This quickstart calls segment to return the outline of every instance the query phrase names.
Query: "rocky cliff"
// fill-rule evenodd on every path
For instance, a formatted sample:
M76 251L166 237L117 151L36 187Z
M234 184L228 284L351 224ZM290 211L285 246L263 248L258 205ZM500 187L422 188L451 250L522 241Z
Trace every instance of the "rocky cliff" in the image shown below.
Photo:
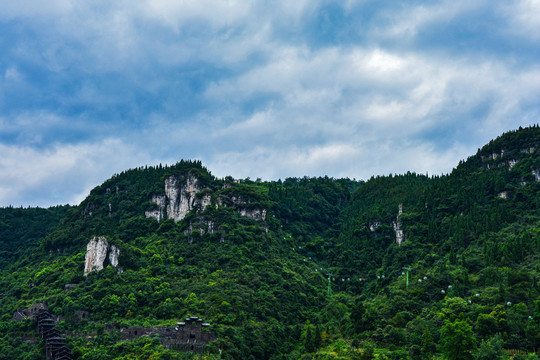
M113 245L110 245L105 237L93 237L87 245L87 251L85 257L84 276L87 276L90 272L95 271L99 271L103 269L106 258L107 260L107 254L110 264L115 267L119 266L118 265L118 257L120 253L119 249Z
M399 246L405 240L405 236L402 227L401 217L403 213L403 205L399 203L398 214L394 223L393 221L393 225L396 235L396 242Z
M250 218L254 220L265 220L266 218L266 210L264 209L257 208L253 209L249 209L244 208L240 209L239 210L240 215L246 217Z
M182 178L171 176L166 179L164 185L165 191L165 195L157 195L152 197L151 201L156 204L156 208L145 212L146 217L151 217L159 221L167 218L171 218L175 221L180 221L191 211L196 208L202 211L211 203L211 197L209 193L201 196L196 195L205 189L196 177L189 173L184 183Z
M192 174L188 174L187 177L170 176L164 180L164 194L152 196L150 201L155 204L154 208L145 211L145 216L159 221L170 218L177 222L183 219L192 210L203 211L209 206L213 204L212 199L212 191L201 184L198 178ZM267 210L259 207L252 208L249 202L238 197L234 196L225 200L218 198L215 203L215 207L233 207L242 216L250 218L254 220L265 220L267 215Z
M151 198L151 202L152 202L157 205L155 209L148 210L145 212L145 216L153 218L157 220L158 222L166 218L166 207L167 199L165 195L155 195Z

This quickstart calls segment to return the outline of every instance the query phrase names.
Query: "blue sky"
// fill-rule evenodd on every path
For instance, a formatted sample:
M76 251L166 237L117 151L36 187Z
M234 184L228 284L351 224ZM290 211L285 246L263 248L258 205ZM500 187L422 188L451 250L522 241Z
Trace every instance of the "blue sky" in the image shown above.
M200 159L214 175L271 179L309 175L366 179L373 175L413 171L432 174L448 173L460 161L505 131L538 123L540 106L540 0L492 1L426 1L386 2L365 0L321 1L150 0L130 1L21 0L0 2L0 206L46 206L79 202L95 187L114 174L139 165L172 164L181 159Z

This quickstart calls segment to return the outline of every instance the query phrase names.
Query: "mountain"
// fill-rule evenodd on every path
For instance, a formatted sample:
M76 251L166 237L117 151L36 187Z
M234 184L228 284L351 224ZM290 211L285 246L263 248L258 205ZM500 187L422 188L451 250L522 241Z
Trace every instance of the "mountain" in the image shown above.
M44 301L72 359L151 359L204 358L243 359L425 359L438 355L457 359L510 357L504 351L533 352L540 343L539 257L540 243L539 201L540 175L540 128L535 126L503 134L461 163L448 175L431 177L414 173L374 177L364 182L347 179L319 178L291 178L273 182L215 178L199 161L182 161L172 166L143 167L126 171L97 186L79 206L44 209L0 208L0 330L0 359L42 359L50 340L39 340L35 319L12 320L14 314L31 314L30 305ZM183 342L177 334L202 320L210 323ZM204 353L189 352L190 341L205 347Z

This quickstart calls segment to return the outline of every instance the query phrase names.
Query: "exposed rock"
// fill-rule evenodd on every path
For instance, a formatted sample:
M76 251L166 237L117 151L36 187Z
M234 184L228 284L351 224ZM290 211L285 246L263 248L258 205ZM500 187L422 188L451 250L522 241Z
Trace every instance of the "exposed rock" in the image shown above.
M530 154L533 154L535 152L536 148L534 147L530 147L530 148L523 149L519 152Z
M240 215L255 220L265 220L266 218L266 213L267 213L266 209L256 208L252 209L241 208L239 211Z
M166 196L164 195L154 195L151 200L151 201L157 205L157 208L153 210L148 210L144 213L146 217L151 217L155 219L159 222L160 220L164 219L164 213L166 209Z
M113 245L111 245L109 251L109 260L111 264L113 267L117 267L118 265L118 258L120 251L118 248Z
M184 232L185 236L191 234L194 230L198 230L202 236L206 233L207 233L211 234L217 231L218 229L216 225L213 221L209 220L200 220L198 223L194 224L190 224L188 227Z
M508 198L508 194L505 190L504 192L500 192L498 195L499 198L506 199Z
M403 205L399 203L398 214L394 223L393 221L393 225L396 235L396 242L397 242L399 246L405 239L405 237L403 229L402 230L401 216L403 213Z
M183 219L187 214L187 213L193 209L196 204L196 194L204 189L199 186L199 182L198 179L190 174L187 178L185 185L180 185L178 177L171 176L165 180L165 190L168 201L167 208L167 214L168 218L172 218L176 221ZM200 210L204 210L203 205Z
M534 170L533 169L532 173L535 177L535 179L538 183L540 180L540 170L538 169Z
M103 265L107 255L107 251L109 245L105 237L93 237L87 245L87 250L85 260L84 275L87 276L89 272L95 271L99 271L103 269Z
M204 211L207 207L212 205L212 195L209 189L202 186L197 177L190 174L185 179L175 176L171 176L166 179L164 185L165 191L165 195L154 195L151 200L156 206L156 208L145 211L145 216L153 218L159 221L164 219L171 218L176 222L182 220L191 210ZM233 207L243 216L256 220L266 220L267 210L262 208L249 208L249 202L236 196L229 198L225 196L218 198L215 204L216 208L220 206L229 206ZM185 231L191 233L194 229L189 229ZM225 184L224 188L232 185Z
M185 184L177 176L171 176L166 179L164 184L165 190L165 195L153 196L151 200L157 205L157 209L149 210L145 211L145 216L154 218L158 221L168 218L172 218L177 222L181 220L192 210L197 207L201 211L211 204L211 194L205 194L199 198L195 195L205 189L199 184L199 180L194 176L190 174L186 177Z
M216 230L216 228L214 222L210 221L207 222L208 233L212 233L211 234L215 232Z
M375 232L378 228L380 226L380 222L379 221L376 221L372 222L369 226L369 228L371 232Z
M510 160L508 161L509 169L511 169L516 165L518 161L516 160Z
M207 207L211 205L211 195L208 193L207 193L200 198L198 206L199 205L201 209L202 210L203 210L207 208Z
M483 161L488 160L495 160L499 158L500 157L502 158L504 155L506 151L507 150L501 149L500 153L493 152L493 153L488 156L487 157L487 158L483 156L481 157Z
M401 223L397 222L398 223L394 222L393 224L396 235L396 241L400 246L403 241L404 241L404 233L402 229L399 227L401 227Z
M120 252L118 248L113 245L110 245L105 237L93 237L87 245L87 251L85 257L84 276L87 276L90 272L95 271L101 271L104 267L105 260L108 255L111 266L118 267L118 257Z

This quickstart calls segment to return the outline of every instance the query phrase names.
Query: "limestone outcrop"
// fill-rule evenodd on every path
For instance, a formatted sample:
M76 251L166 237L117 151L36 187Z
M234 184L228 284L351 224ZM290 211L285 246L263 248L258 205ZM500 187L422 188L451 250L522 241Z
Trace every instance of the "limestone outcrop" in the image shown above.
M166 219L173 219L177 222L185 218L188 213L193 210L204 211L207 207L212 205L212 196L211 190L204 187L196 176L190 174L186 177L171 176L165 179L164 186L164 194L152 196L150 201L156 205L152 209L145 210L145 216L160 221ZM235 196L230 198L225 197L226 201L220 198L215 202L215 207L229 206L234 208L242 216L250 218L254 220L265 220L267 215L267 210L263 208L250 206L249 202ZM224 188L230 187L230 184L225 184Z
M161 195L153 196L151 201L156 204L156 208L145 212L146 217L150 217L154 218L158 221L168 218L172 218L176 222L181 220L192 210L196 208L203 210L212 203L210 194L203 194L201 197L196 195L205 189L196 177L189 173L184 183L183 179L173 176L167 178L164 185L165 191L165 195Z
M401 244L405 239L404 230L403 232L402 226L401 217L403 213L403 205L399 204L398 214L394 223L393 221L393 225L396 235L396 241L398 245L402 245Z
M150 201L156 204L156 208L154 209L149 210L145 211L145 215L146 217L150 217L156 219L158 222L165 218L166 214L165 212L166 210L166 203L167 199L165 195L154 195Z
M374 221L370 223L369 228L371 232L375 232L379 227L381 225L380 221Z
M256 208L252 209L242 208L238 210L241 216L247 217L254 220L265 220L266 218L266 209Z
M105 261L108 255L109 262L112 266L117 267L118 265L118 259L120 251L116 246L110 245L105 237L93 237L87 245L87 251L85 257L84 276L87 276L90 272L95 271L101 271L104 267Z
M218 227L216 225L212 220L200 219L199 220L196 224L190 224L186 230L184 230L184 234L186 235L190 235L192 233L196 230L201 234L199 235L204 235L205 233L212 234L217 231L218 231Z
M119 263L118 261L119 253L120 255L120 250L116 247L114 245L110 245L109 252L109 256L108 256L110 264L114 267L117 267Z

